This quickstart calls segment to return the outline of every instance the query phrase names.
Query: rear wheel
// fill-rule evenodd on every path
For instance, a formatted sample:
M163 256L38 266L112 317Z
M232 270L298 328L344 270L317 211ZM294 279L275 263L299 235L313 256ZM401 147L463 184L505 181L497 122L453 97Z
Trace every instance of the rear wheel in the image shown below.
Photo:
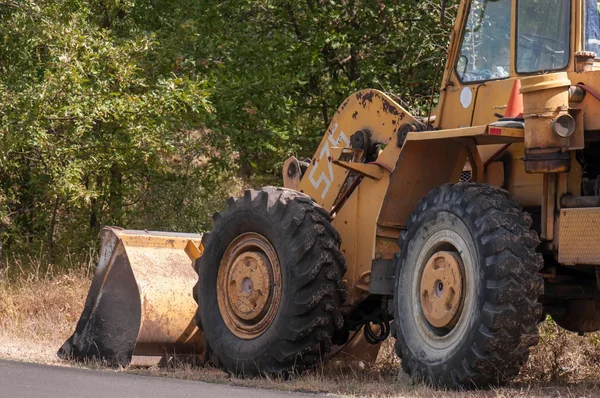
M395 321L393 333L397 339L396 352L402 359L402 368L414 378L435 386L448 388L479 387L500 384L518 374L520 367L527 359L530 347L538 342L537 323L543 307L537 301L543 290L543 282L537 273L542 265L542 258L535 250L539 240L536 233L530 230L531 218L521 211L520 205L506 192L486 185L470 184L445 185L429 193L427 197L421 200L407 222L407 229L399 240L401 251L397 261L394 306Z
M199 280L194 292L199 306L197 319L199 327L203 330L204 343L208 359L214 364L234 374L250 376L300 371L318 364L331 349L333 336L343 325L343 318L339 310L345 299L342 277L346 270L346 263L339 250L340 236L330 224L329 214L306 195L286 189L268 187L260 190L249 190L238 200L230 199L227 210L216 214L214 228L204 239L205 252L196 263Z

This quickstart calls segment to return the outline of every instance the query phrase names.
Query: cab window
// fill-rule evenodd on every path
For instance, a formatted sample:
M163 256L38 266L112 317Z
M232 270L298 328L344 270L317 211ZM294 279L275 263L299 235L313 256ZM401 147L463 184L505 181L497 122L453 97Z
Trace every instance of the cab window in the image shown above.
M596 58L600 57L600 6L597 0L585 0L585 50L596 53Z
M544 72L563 69L567 67L569 61L570 37L570 12L571 2L563 0L517 0L517 33L516 70L520 73Z
M510 77L510 36L512 0L472 0L465 27L459 56L457 62L456 71L462 83L486 81Z

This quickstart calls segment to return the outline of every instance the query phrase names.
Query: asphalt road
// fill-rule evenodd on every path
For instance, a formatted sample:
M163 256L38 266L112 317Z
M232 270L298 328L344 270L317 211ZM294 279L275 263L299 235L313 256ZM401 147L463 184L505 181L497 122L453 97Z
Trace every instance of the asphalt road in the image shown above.
M40 397L49 398L75 397L82 398L109 398L132 397L148 398L153 397L184 397L202 398L233 397L256 398L309 398L315 395L246 388L184 380L134 375L130 374L62 367L6 361L0 361L0 397L36 398Z

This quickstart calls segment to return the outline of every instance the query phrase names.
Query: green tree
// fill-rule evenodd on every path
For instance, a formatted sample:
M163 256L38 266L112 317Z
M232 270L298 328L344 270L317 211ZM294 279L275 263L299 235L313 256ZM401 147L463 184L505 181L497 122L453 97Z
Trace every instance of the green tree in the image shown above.
M163 183L172 179L177 170L169 166L167 160L176 155L183 138L181 132L203 125L212 108L208 100L208 87L205 79L190 71L180 73L165 66L176 62L157 40L153 32L141 30L129 16L134 3L117 1L110 3L74 1L24 1L1 8L0 38L3 42L0 58L0 129L1 135L0 182L4 196L4 214L9 216L9 243L28 243L43 236L52 257L57 236L64 236L76 248L78 238L88 240L103 224L136 225L135 207ZM206 151L207 147L192 143L196 151Z
M197 18L198 33L202 38L202 45L197 47L197 59L207 68L214 91L211 97L217 116L209 126L231 138L235 148L240 153L242 169L247 176L256 171L278 173L283 159L288 155L311 156L337 107L354 91L371 87L391 93L416 113L424 111L429 100L435 71L445 57L448 32L440 27L437 3L411 0L397 1L344 0L340 1L305 0L300 1L278 0L244 0L210 1L202 2L202 9Z
M212 211L222 207L226 196L241 187L240 175L247 185L280 184L280 167L287 156L311 157L338 106L354 91L370 87L389 92L414 113L425 113L430 99L435 72L445 57L448 32L438 22L439 6L435 1L399 0L41 0L0 0L0 221L5 248L17 253L41 245L49 250L49 261L58 261L66 249L79 250L96 241L100 227L111 223L127 227L195 232L210 229Z

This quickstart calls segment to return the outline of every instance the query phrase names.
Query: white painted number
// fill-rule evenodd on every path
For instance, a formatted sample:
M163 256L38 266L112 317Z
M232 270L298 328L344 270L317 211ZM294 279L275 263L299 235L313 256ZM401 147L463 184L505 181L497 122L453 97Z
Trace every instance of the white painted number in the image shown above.
M335 123L332 128L330 134L328 134L328 141L326 141L319 155L319 160L314 164L308 177L313 186L317 191L324 182L324 187L321 193L321 199L324 199L331 186L334 176L332 164L329 160L330 154L330 143L332 147L339 147L341 142L343 143L342 147L349 147L350 141L342 130L336 140L334 137L339 124ZM314 176L319 168L320 163L324 158L327 163L328 167L327 172L322 171L317 180Z

